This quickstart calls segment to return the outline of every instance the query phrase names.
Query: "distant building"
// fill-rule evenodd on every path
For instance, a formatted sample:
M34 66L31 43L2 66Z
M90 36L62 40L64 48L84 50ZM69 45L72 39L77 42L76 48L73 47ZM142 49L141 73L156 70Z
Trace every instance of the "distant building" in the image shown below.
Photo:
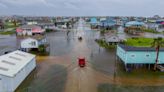
M42 34L46 31L39 26L33 25L24 25L22 26L17 28L16 31L17 35L26 35L30 36L36 34Z
M129 21L131 22L127 22L125 25L125 27L132 27L130 26L140 27L145 26L145 23L143 22L133 21Z
M124 64L126 69L131 68L138 65L142 66L145 65L154 65L156 61L155 62L156 58L156 50L155 48L143 47L135 47L123 45L119 44L117 47L117 55L120 60L121 58L121 60ZM158 64L164 64L164 48L161 48L159 53Z
M18 87L24 80L34 69L36 66L36 64L35 55L34 55L20 51L13 51L15 52L11 52L11 53L0 56L0 92L14 92Z
M98 28L99 24L99 22L97 18L96 17L92 17L91 19L90 17L90 24L92 29Z
M109 18L107 18L107 19L100 22L100 23L101 28L104 28L108 30L109 29L113 29L114 27L115 29L116 23L117 25L116 20Z
M143 22L133 21L129 21L131 22L127 22L125 25L125 32L126 32L133 35L140 35L142 32L143 34L143 32L142 28L145 27L145 23Z
M153 18L158 19L162 18L158 15L154 15Z
M150 29L154 29L152 30L159 32L164 32L164 20L148 20L146 24L146 28Z

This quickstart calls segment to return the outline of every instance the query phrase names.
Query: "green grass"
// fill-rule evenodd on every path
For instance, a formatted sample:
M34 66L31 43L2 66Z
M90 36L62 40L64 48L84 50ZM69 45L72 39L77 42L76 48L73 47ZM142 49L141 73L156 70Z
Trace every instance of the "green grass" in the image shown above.
M36 51L29 51L29 53L41 56L48 56L49 54L49 52L45 51L44 52Z
M17 23L16 27L12 22L6 22L4 25L5 29L8 28L15 28L19 26L20 24L21 23Z
M3 35L10 35L15 34L15 31L1 31L0 34Z
M152 29L145 29L142 31L152 33L156 33L156 34L161 32L158 32Z
M153 38L129 38L129 40L128 38L126 42L125 40L125 45L131 46L142 47L151 47L154 40Z

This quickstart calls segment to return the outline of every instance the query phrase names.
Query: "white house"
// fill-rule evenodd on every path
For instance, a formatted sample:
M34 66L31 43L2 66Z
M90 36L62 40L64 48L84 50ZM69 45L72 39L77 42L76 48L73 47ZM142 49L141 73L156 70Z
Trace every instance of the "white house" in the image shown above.
M23 26L16 28L16 31L17 35L26 35L30 36L34 34L44 34L45 30L40 27L41 26L31 25L23 25Z
M35 57L37 56L27 53L17 50L18 51L11 52L11 53L0 56L0 92L14 92L17 88L31 72L35 69L36 65L36 62Z
M31 38L27 38L22 40L20 44L20 48L23 49L30 50L28 49L37 48L41 45L44 44L46 44L46 39L44 37L39 39Z
M111 44L115 44L116 46L116 44L124 41L127 40L116 35L109 35L105 37L105 41L110 44L113 45Z
M25 48L29 49L30 48L38 48L39 44L37 40L32 38L29 38L22 40L20 46L22 47L20 48Z

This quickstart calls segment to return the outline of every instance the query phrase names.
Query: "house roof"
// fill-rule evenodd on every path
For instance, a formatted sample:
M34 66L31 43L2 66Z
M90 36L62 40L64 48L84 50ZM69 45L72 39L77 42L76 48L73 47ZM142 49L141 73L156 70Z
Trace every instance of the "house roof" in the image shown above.
M24 41L30 40L37 41L37 39L31 38L30 37L25 39L24 39L20 42L26 42Z
M117 36L113 36L115 35L108 37L106 39L107 42L120 42L122 40Z
M0 75L8 76L9 77L13 77L24 67L34 58L35 58L35 55L34 55L24 52L17 50L18 51L11 52L11 53L0 56Z
M32 25L24 25L18 28L25 29L29 29L30 27L30 29L34 28L38 28L41 29L41 27L40 26Z
M97 23L98 23L97 18L91 18L90 21L90 23L94 23L92 24Z
M117 45L126 51L156 51L156 48L146 47L137 47L129 46L121 44ZM160 51L164 51L164 48L160 48Z
M126 27L133 26L142 26L146 23L135 21L131 21L126 23Z

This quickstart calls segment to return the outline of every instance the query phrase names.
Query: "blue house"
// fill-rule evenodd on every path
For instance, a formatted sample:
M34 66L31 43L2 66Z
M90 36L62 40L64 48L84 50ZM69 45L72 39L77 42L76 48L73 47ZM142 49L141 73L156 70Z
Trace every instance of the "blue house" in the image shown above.
M108 20L104 20L100 22L100 25L104 27L112 26L116 25L116 21L115 20L111 20L107 19Z
M90 24L93 25L97 25L99 23L97 19L98 18L92 17L94 18L90 18Z
M127 17L122 17L121 20L121 22L122 20L124 27L126 23L130 21L129 20Z
M117 55L120 60L123 61L123 62L125 66L125 68L129 67L130 64L130 66L139 65L153 65L157 62L155 62L156 58L156 50L155 48L143 47L137 47L127 46L120 44L117 47ZM164 64L164 48L161 48L159 53L158 64L160 65Z

